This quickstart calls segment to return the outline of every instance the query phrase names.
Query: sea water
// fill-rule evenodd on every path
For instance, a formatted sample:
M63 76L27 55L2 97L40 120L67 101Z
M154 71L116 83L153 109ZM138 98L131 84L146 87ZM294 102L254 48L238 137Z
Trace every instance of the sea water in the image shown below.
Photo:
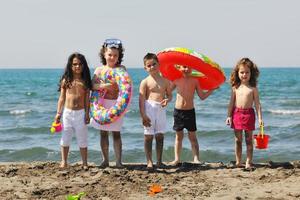
M47 160L60 161L60 148L59 143L61 134L50 134L50 126L55 116L59 94L57 91L59 79L64 69L0 69L0 162L23 161L43 161ZM265 133L270 135L269 147L264 150L254 149L254 161L256 162L300 160L300 68L261 68L258 85L262 107L263 118L265 125ZM202 101L195 95L195 106L197 121L197 132L200 148L200 156L202 161L211 162L227 162L235 160L234 151L234 135L232 129L225 124L227 113L227 108L231 93L228 81L231 69L227 67L225 70L227 81L207 99ZM124 118L124 124L121 132L123 145L123 162L145 162L143 139L143 129L138 107L138 88L141 80L147 76L143 69L127 69L133 80L134 90L132 102ZM165 134L163 161L172 161L174 157L174 144L175 134L172 129L173 121L173 112L175 97L175 91L173 101L167 106L167 126L168 130ZM89 161L98 164L102 161L99 142L99 131L89 127L88 139ZM191 161L192 157L190 145L186 133L183 142L182 161ZM69 160L74 163L81 160L75 138L72 142ZM110 157L114 160L113 143L110 136ZM243 142L243 155L245 155L245 142ZM258 127L253 133L259 132ZM153 151L156 149L153 143Z

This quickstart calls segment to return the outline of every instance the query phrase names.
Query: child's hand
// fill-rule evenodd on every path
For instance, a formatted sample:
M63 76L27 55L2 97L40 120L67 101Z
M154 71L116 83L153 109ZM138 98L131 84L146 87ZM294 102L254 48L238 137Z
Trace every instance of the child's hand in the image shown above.
M118 84L115 82L111 82L113 83L108 83L104 84L105 86L103 88L112 92L117 92L118 90Z
M85 116L85 124L89 124L90 122L90 118L89 113L86 113Z
M55 123L59 123L61 118L61 114L57 113L55 117Z
M263 120L261 119L258 120L259 124L260 127L264 126Z
M116 82L112 82L111 87L112 85L112 89L115 93L116 92L119 90L118 85Z
M226 125L230 125L231 127L232 122L232 118L231 117L227 117L226 121Z
M151 121L148 116L146 116L146 115L142 117L142 122L145 127L150 127L151 125Z
M163 107L167 106L168 102L168 99L163 99L160 103L162 107Z

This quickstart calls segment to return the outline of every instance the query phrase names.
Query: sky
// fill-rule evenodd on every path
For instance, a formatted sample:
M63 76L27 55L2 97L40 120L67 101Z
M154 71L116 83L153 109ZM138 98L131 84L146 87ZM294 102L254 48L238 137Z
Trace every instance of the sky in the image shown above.
M105 0L0 0L0 68L63 68L66 64L68 56L74 52L79 52L85 55L91 68L101 65L98 54L101 46L106 38L118 38L122 40L125 48L125 52L123 64L128 67L143 67L143 56L148 52L156 53L168 47L186 47L210 57L222 67L233 67L241 57L249 57L260 67L300 67L300 0L294 0Z

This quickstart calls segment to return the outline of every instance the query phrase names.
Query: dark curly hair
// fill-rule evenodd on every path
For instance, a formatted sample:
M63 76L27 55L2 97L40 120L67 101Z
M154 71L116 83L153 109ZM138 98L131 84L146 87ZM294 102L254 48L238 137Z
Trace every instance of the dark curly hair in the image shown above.
M69 56L67 64L64 70L64 72L60 79L58 91L62 90L61 89L61 87L70 88L73 80L72 65L73 59L76 58L81 62L83 70L82 71L81 77L83 80L86 88L91 90L92 88L92 83L91 79L90 72L87 62L85 58L82 54L75 52Z
M124 53L124 49L122 45L122 43L118 45L118 48L114 47L111 47L111 49L117 49L119 52L118 62L115 64L120 65L121 65L122 61L123 61ZM105 65L107 64L106 60L104 56L105 53L108 47L106 47L105 43L104 43L101 48L99 54L99 56L101 59L102 64Z
M241 61L240 59L231 73L230 80L231 86L237 88L240 86L241 82L238 75L240 67L241 66L245 66L249 68L250 70L251 75L250 78L249 83L251 87L256 87L257 83L257 79L260 73L255 63L254 63L248 58L242 58Z
M143 59L144 63L145 64L147 60L151 60L152 59L156 61L158 63L159 63L157 55L152 53L147 53L144 57Z

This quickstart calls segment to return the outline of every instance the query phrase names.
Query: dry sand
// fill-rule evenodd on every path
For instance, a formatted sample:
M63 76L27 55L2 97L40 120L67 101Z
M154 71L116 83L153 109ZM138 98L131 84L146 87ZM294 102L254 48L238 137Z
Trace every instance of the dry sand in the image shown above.
M83 170L79 164L74 164L65 170L59 169L59 163L55 162L11 163L0 163L0 199L65 199L68 194L77 194L81 192L87 193L81 200L100 199L206 199L250 199L265 200L300 199L300 161L292 161L294 162L278 163L271 162L263 164L256 164L256 169L253 171L245 171L240 168L234 168L231 164L215 163L194 164L188 163L184 163L178 167L168 166L164 169L147 170L145 165L141 164L126 164L121 170L113 167L102 169L90 162L90 167L87 171ZM156 183L160 185L164 191L151 196L148 193L150 186Z

